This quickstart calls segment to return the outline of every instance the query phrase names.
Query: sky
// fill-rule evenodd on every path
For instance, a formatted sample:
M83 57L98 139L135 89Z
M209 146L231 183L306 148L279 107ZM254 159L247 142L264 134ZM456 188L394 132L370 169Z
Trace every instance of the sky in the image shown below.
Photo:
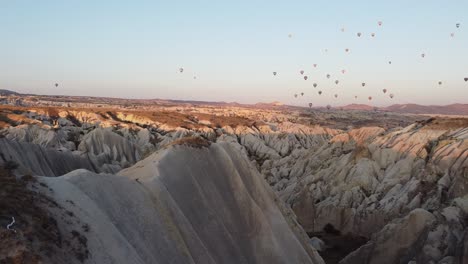
M249 0L226 1L222 0L174 1L100 1L26 0L0 1L0 88L26 93L121 97L128 98L153 98L251 103L279 101L288 104L305 106L310 102L317 106L362 103L381 106L399 103L436 104L468 103L468 83L463 80L468 74L468 0L433 0L353 1L337 0L271 1ZM299 70L304 70L309 80L304 80ZM394 99L389 99L390 92L395 95Z

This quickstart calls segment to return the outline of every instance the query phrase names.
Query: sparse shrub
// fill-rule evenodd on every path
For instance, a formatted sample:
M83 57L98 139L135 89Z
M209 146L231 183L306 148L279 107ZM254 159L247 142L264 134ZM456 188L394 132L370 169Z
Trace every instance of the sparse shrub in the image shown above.
M20 165L16 162L12 160L10 160L6 161L3 165L4 169L8 171L12 171L18 168L19 166Z
M190 137L185 137L177 140L169 144L168 145L168 146L175 145L182 145L197 148L201 148L208 147L212 144L209 141L201 137L197 136L188 136Z

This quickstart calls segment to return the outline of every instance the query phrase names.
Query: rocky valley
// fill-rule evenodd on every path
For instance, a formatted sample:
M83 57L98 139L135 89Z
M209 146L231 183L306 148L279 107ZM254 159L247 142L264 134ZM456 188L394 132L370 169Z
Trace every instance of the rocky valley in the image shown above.
M259 105L219 104L196 102L130 100L118 99L39 96L4 93L0 101L0 212L0 262L11 263L353 263L426 263L443 264L468 263L468 118L457 116L418 115L381 109L369 110L306 108L264 104Z

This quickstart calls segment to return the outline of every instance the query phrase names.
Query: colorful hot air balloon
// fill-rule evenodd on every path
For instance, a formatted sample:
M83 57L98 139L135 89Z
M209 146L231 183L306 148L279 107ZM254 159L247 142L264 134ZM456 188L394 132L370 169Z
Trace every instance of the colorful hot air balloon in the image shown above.
M338 85L339 84L339 80L335 80L335 84Z
M318 94L321 95L322 93L322 91L318 91Z
M387 89L383 89L383 90L384 95L387 91Z
M304 70L300 70L300 74L303 75L304 74Z
M314 83L313 86L315 88L318 86L317 83Z
M306 80L308 79L308 76L305 76L303 77L305 81Z

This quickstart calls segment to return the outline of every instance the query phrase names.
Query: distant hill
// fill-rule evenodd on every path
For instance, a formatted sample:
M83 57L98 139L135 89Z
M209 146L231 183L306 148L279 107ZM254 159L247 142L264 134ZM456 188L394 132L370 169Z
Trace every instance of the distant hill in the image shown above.
M363 104L352 104L341 107L341 108L345 110L374 110L374 107L372 106L367 105Z
M16 95L20 95L19 93L9 90L4 89L0 89L0 96L7 96Z
M387 111L399 113L416 114L428 114L451 115L468 115L468 104L454 104L442 106L430 105L406 104L396 104L387 107L383 107L377 108L381 111ZM341 107L341 109L348 110L374 110L374 107L369 105L363 104L352 104Z
M284 104L278 101L274 101L276 102L267 103L261 102L255 104L255 106L283 106Z
M395 104L397 105L392 105L388 107L382 108L380 109L384 110L401 113L424 114L432 114L453 115L468 115L468 104L454 104L442 106L437 106L431 105L427 106L415 104Z

